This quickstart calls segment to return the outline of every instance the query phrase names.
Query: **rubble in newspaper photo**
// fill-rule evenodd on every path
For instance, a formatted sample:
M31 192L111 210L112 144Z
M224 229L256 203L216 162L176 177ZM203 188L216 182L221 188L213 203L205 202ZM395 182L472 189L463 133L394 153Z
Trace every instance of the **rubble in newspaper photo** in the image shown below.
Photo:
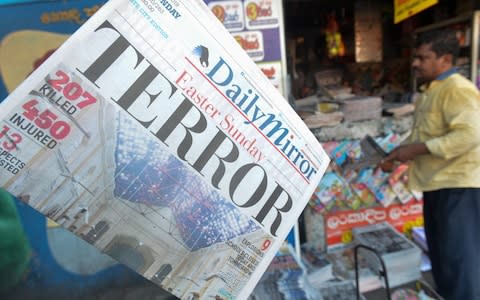
M202 1L160 0L111 0L104 6L0 104L0 158L9 163L0 169L0 186L53 220L166 290L183 299L246 299L267 267L308 201L329 162L321 146L286 101L214 16Z

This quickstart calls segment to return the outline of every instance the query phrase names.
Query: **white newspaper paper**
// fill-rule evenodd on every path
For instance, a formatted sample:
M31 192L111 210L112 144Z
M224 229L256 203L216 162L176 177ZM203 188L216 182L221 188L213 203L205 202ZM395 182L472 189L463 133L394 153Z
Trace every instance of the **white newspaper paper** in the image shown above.
M208 9L201 0L112 0L105 5L39 68L26 79L0 106L0 185L36 209L108 254L182 299L245 299L250 293L301 213L327 167L329 160L318 142L284 99Z

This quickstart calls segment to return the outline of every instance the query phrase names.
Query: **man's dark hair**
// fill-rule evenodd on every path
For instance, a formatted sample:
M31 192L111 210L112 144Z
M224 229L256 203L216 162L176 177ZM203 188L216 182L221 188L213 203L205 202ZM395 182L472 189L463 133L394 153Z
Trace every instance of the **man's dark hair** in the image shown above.
M452 54L452 62L455 64L459 51L459 42L454 29L444 29L442 30L436 30L425 32L419 34L416 40L416 46L417 48L422 45L429 44L431 45L431 49L437 56L441 56L447 54Z

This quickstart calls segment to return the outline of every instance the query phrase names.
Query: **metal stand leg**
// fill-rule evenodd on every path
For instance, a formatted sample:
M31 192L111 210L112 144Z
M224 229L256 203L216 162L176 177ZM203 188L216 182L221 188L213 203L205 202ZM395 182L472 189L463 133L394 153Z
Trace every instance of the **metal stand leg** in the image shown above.
M382 258L378 252L373 248L363 245L362 246L361 244L354 247L354 255L355 271L355 275L357 294L357 300L361 299L360 298L359 274L358 267L358 249L362 248L369 251L373 252L377 257L379 260L381 264L382 269L378 270L380 277L381 275L384 279L387 296L387 300L391 300L391 297L387 271L385 264Z

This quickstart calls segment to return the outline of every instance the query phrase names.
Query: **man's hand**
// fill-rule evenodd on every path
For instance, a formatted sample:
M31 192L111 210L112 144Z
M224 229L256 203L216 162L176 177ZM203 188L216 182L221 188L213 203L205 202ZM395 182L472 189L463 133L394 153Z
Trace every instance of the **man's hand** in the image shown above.
M430 153L428 149L424 143L416 143L410 144L402 145L396 148L392 151L380 162L379 167L385 172L391 172L395 166L395 162L405 162L409 161L413 159L419 155L422 155Z

